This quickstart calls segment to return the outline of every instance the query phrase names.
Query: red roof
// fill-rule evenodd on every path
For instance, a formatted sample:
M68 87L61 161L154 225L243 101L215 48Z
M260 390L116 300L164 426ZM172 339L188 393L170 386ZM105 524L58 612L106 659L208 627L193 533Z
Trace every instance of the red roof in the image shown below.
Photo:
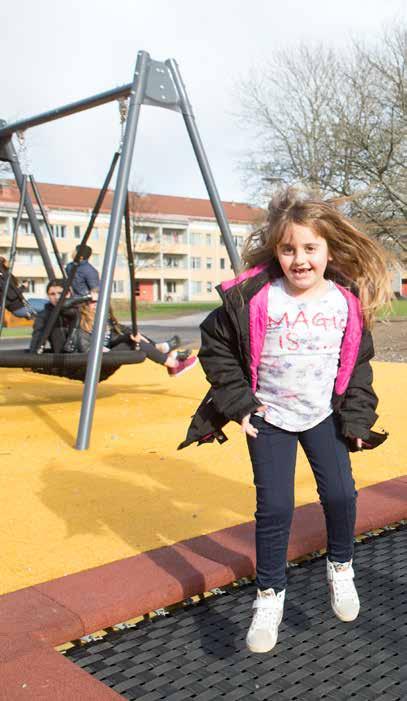
M139 195L131 192L131 209L142 218L158 218L162 216L180 216L192 219L205 219L214 220L215 216L209 200L204 199L152 194ZM100 190L93 188L43 183L37 183L44 205L49 208L55 209L87 211L92 210ZM256 223L264 217L263 210L245 203L223 202L224 208L229 221L237 223ZM14 180L0 180L0 202L9 203L19 203L19 191ZM108 189L100 212L110 212L113 200L113 191Z

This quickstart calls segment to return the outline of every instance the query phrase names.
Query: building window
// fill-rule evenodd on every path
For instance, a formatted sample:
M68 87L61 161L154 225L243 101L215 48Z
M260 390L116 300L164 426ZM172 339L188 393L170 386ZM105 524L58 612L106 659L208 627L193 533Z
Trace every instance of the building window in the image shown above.
M212 235L209 233L207 233L206 236L206 244L207 246L211 246L212 244Z
M135 263L136 267L141 268L155 268L159 267L159 257L156 255L148 253L139 253L135 255ZM169 267L167 264L165 267Z
M98 254L92 254L92 264L95 266L99 266L100 262L100 255Z
M37 265L42 263L42 259L40 255L36 250L28 249L18 249L17 253L17 257L16 259L18 263L25 265Z
M66 238L66 226L64 225L51 225L51 229L52 233L55 238Z
M191 294L194 295L200 294L202 291L202 282L198 281L191 281Z
M33 233L30 222L26 220L21 220L23 221L20 221L19 233L23 233L25 235L33 235ZM17 218L13 218L13 230L15 227L17 222Z
M201 258L199 257L191 257L191 268L194 269L200 269L201 267Z
M113 283L113 293L123 293L124 291L124 282L121 280L114 280Z
M184 230L179 230L163 229L162 233L163 235L163 242L169 244L176 244L185 243Z
M212 258L210 257L209 256L206 260L206 268L208 269L212 269Z
M35 280L30 279L30 280L25 281L28 287L28 293L35 293Z
M81 229L79 225L75 225L74 228L74 238L76 239L80 239L81 237Z
M171 255L168 254L163 256L163 263L164 267L169 268L181 268L185 267L185 261L183 256Z
M150 243L154 241L155 239L154 235L149 231L140 230L135 227L134 226L133 233L133 244L135 245L138 243Z
M234 235L233 238L233 240L237 248L238 248L242 247L243 243L243 237L241 236Z
M213 283L209 281L206 284L206 289L207 293L212 293L213 287Z
M92 229L91 238L94 240L99 240L99 229L95 227Z
M167 283L166 281L166 292L169 293L176 293L176 282L172 281L168 281Z
M202 245L203 241L203 235L200 233L196 233L192 232L190 236L190 241L191 245L195 246Z
M220 258L219 263L220 261L220 269L224 270L225 268L225 258Z

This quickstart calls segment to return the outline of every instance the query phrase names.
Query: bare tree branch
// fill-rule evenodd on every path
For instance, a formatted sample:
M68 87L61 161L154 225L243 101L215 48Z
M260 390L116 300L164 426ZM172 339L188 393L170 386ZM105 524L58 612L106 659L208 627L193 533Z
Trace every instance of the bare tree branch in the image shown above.
M255 147L247 154L242 166L246 181L258 197L268 195L276 184L301 181L317 189L326 197L345 197L350 214L356 216L367 225L371 234L393 244L404 258L406 250L407 188L407 28L398 24L383 32L374 45L367 46L356 40L346 54L319 46L313 48L300 46L293 50L275 54L260 74L253 72L241 87L241 121L255 133Z

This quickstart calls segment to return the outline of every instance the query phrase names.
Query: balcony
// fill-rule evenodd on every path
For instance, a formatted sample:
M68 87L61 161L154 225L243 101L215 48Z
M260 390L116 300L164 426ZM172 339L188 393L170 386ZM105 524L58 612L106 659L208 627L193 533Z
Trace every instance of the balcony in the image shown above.
M183 255L178 252L174 254L165 253L163 256L163 269L165 273L169 270L186 270L188 266L188 259L187 255Z
M41 260L37 261L33 263L18 263L16 258L16 263L14 268L13 273L20 281L25 279L38 278L47 278L47 274L44 266Z
M163 278L166 280L176 280L184 283L188 278L188 274L186 269L168 268L163 268L162 271Z
M164 253L169 253L182 254L186 255L188 252L188 244L186 231L170 230L163 229L161 242L162 244L162 249Z
M155 227L141 226L133 226L132 242L134 251L160 252L160 238L159 229Z
M160 268L160 259L159 255L150 254L150 255L141 253L136 255L134 260L137 273L147 270L156 270Z
M160 242L158 237L151 237L151 239L140 239L137 237L134 238L133 248L135 252L159 253L160 249Z

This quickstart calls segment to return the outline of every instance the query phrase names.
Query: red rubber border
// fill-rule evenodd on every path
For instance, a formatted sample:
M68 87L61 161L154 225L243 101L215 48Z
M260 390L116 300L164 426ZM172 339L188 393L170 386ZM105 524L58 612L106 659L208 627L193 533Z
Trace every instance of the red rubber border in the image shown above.
M92 701L105 701L122 698L120 696L54 650L53 647L122 621L180 601L188 597L252 574L255 566L254 523L250 522L177 543L132 557L0 596L0 698L4 701L36 700L47 701L65 701L69 699ZM356 535L407 518L407 475L361 489L358 499ZM291 533L288 556L290 560L324 547L326 543L324 519L320 504L315 503L296 508Z

